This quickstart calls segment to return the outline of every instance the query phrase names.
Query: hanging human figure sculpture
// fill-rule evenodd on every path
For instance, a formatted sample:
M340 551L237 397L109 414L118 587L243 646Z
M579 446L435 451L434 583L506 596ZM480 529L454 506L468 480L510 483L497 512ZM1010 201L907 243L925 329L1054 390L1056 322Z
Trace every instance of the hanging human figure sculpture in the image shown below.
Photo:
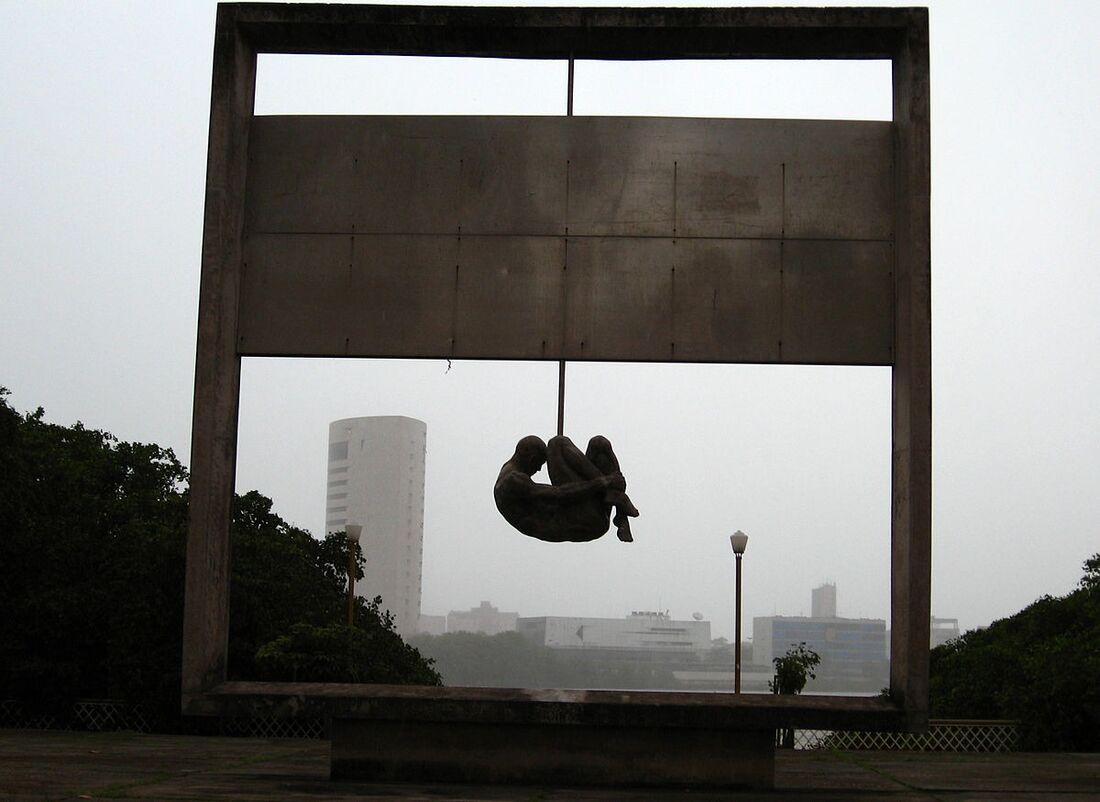
M599 538L608 531L613 509L618 538L624 542L633 542L628 518L640 515L626 493L626 483L609 440L599 434L590 439L586 453L582 453L567 436L555 436L547 443L532 434L519 440L514 455L502 466L494 488L494 497L498 510L511 525L525 535L548 542L588 542ZM532 476L546 464L551 484L534 483Z

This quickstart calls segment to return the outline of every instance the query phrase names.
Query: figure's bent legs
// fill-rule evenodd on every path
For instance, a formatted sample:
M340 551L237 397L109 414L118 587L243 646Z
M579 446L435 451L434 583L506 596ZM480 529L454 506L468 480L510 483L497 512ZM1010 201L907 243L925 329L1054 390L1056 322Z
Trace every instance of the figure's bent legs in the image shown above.
M597 435L590 440L586 453L582 453L567 436L555 436L548 441L546 466L552 485L558 485L589 480L611 475L621 475L618 460L607 437ZM630 530L629 517L637 517L639 513L625 492L625 479L622 488L608 488L603 499L609 514L615 508L614 521L619 539L627 543L633 540Z
M586 460L604 475L621 474L619 463L609 440L600 434L590 439L585 456ZM615 507L614 521L619 539L625 542L632 542L633 538L630 531L629 517L636 517L640 514L625 492L625 482L622 490L608 490L607 501Z
M552 485L558 485L595 479L607 474L602 471L577 448L570 438L561 435L551 438L547 444L547 453L546 466Z
M600 434L590 438L585 455L586 459L599 470L601 474L606 475L620 472L619 463L609 440Z

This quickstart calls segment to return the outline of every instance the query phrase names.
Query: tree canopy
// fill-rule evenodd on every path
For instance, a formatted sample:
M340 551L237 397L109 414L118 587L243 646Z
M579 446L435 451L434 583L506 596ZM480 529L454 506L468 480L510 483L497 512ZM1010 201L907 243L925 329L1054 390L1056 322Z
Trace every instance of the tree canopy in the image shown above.
M0 586L5 609L0 621L0 679L5 695L63 706L78 696L160 695L178 683L183 575L183 536L187 511L184 469L170 450L149 444L119 442L108 433L77 424L67 427L46 423L42 408L23 416L15 412L0 394Z
M178 712L187 506L187 473L172 451L153 444L121 442L105 431L46 423L42 408L23 415L12 409L0 387L0 598L5 606L0 621L0 697L17 698L40 707L67 708L76 697L116 698L153 704L168 715ZM229 671L232 678L291 678L292 664L258 660L257 650L276 651L281 638L300 638L312 627L319 632L343 623L346 616L347 541L337 532L320 541L274 514L272 501L254 490L234 498L230 603ZM350 681L439 683L429 662L400 639L384 610L359 599L355 632L309 641L315 647L337 650L333 662L350 670L335 677ZM361 654L368 643L372 661L351 671L350 658ZM364 576L362 553L356 554L357 578Z
M975 630L934 649L931 654L931 710L933 717L1018 719L1023 748L1039 750L1100 750L1100 553L1084 562L1085 573L1076 590L1063 597L1044 596L1014 616L993 622L988 628Z

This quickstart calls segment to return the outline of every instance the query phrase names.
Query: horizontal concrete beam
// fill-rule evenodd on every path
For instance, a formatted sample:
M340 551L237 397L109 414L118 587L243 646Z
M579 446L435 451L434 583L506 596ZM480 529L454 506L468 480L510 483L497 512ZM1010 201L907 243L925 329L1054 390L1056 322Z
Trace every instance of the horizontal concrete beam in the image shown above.
M257 52L418 55L577 59L792 58L891 58L897 51L908 27L927 20L926 8L612 8L490 8L247 3L222 5Z
M904 712L889 700L876 697L796 696L712 693L402 686L330 683L296 683L229 681L189 701L185 714L197 715L352 718L403 721L593 726L749 730L776 729L782 727L826 729L905 730Z

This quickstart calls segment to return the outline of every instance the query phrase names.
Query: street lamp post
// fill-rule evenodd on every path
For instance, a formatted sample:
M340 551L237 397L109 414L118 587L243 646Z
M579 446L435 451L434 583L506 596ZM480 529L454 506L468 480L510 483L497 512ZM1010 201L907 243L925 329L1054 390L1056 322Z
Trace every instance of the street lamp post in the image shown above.
M348 548L348 563L347 567L348 579L347 610L347 623L350 628L354 623L355 595L354 591L355 581L355 547L361 538L362 525L348 523L345 529Z
M731 545L735 555L736 565L735 592L736 599L735 608L735 671L734 675L735 685L734 692L738 695L741 691L741 605L742 593L741 589L742 567L742 558L747 546L748 536L738 529L730 538Z

